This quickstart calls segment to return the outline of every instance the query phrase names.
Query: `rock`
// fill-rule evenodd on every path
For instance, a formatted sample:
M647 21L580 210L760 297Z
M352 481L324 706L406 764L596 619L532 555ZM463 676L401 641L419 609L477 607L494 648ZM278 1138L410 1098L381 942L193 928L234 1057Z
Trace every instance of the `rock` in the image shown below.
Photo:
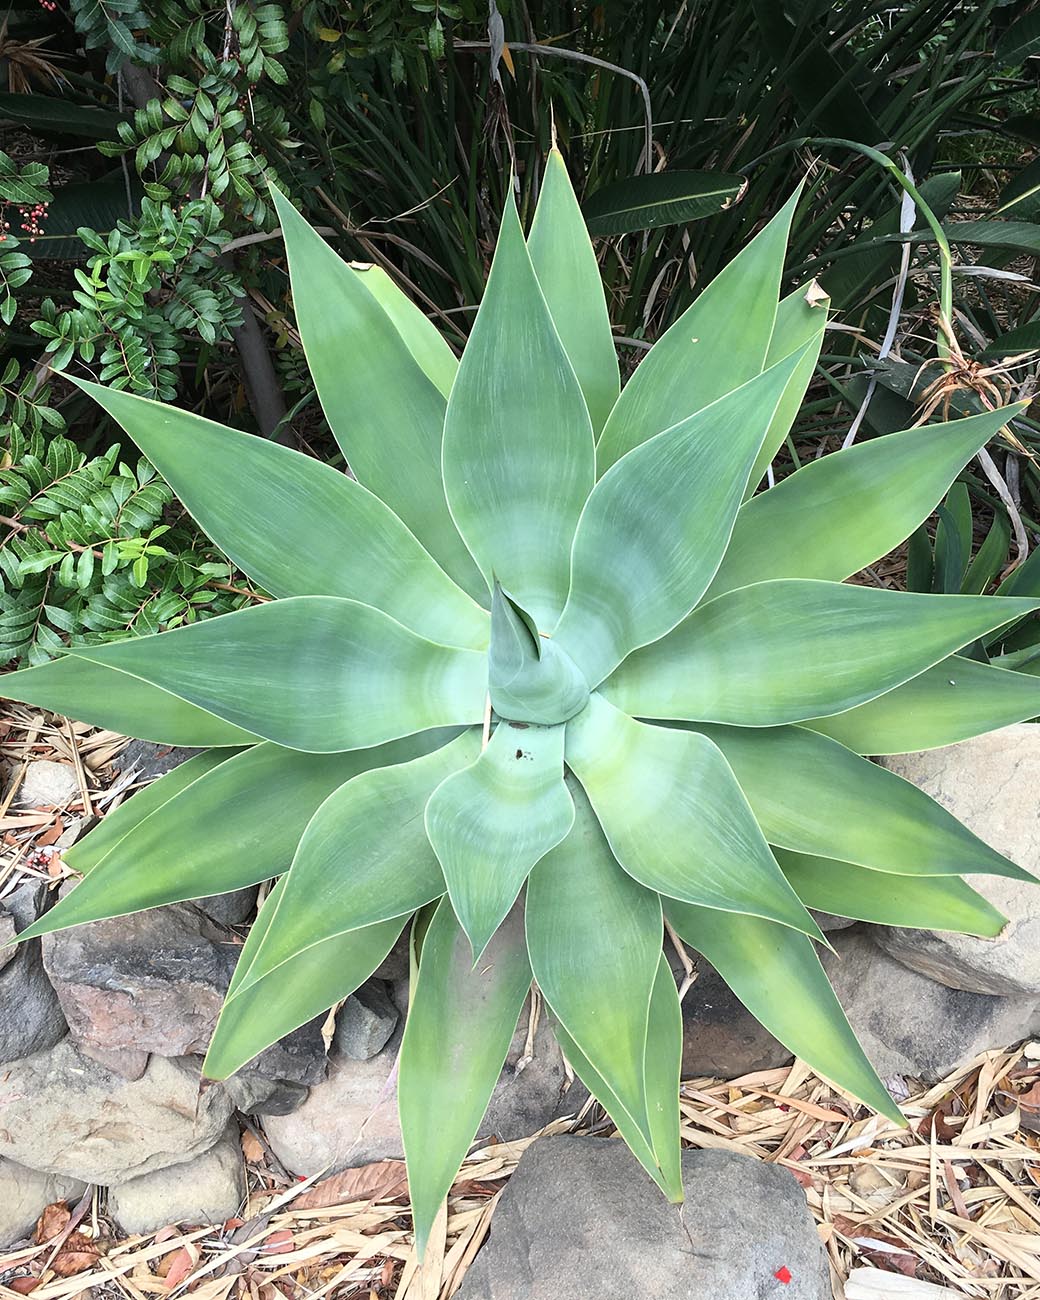
M14 917L4 909L0 914L0 970L7 966L17 955L18 951L13 942L17 933Z
M92 1044L77 1042L78 1049L86 1056L100 1064L112 1072L129 1081L135 1081L141 1078L146 1070L150 1057L150 1052L133 1049L107 1050Z
M246 1195L246 1176L238 1126L231 1122L215 1145L203 1154L176 1166L137 1177L110 1190L108 1200L108 1211L127 1234L148 1233L170 1225L196 1226L221 1223L237 1214Z
M29 1236L45 1206L61 1200L79 1199L85 1189L85 1184L75 1179L38 1172L6 1159L0 1159L0 1249L4 1249Z
M263 1114L282 1116L297 1110L306 1100L310 1091L309 1086L288 1080L276 1080L268 1078L258 1071L246 1067L224 1081L236 1109L248 1115Z
M789 1171L724 1150L687 1150L681 1155L686 1208L670 1205L620 1140L562 1136L539 1139L528 1149L508 1183L491 1225L490 1237L466 1275L457 1300L654 1300L830 1300L829 1266L800 1187Z
M393 1034L400 1017L398 1010L388 994L382 981L370 979L345 1001L338 1011L333 1046L334 1051L355 1061L369 1060L380 1052Z
M53 1046L68 1034L67 1025L58 999L47 977L42 960L40 939L17 947L0 949L0 1063L19 1059ZM14 932L20 932L41 915L48 898L46 884L27 883L8 896L0 908L0 931L5 941Z
M70 1037L50 1049L8 1064L0 1074L0 1156L37 1170L115 1187L129 1179L187 1161L209 1149L222 1135L233 1107L229 1095L219 1084L200 1093L200 1069L197 1060L153 1055L141 1080L129 1082L78 1052Z
M911 970L883 952L873 943L867 930L860 927L831 934L836 956L824 954L823 961L837 994L866 1053L883 1078L901 1075L935 1082L984 1050L1007 1046L1040 1029L1036 998L1004 998L951 989Z
M116 771L121 773L131 768L135 769L140 779L151 780L160 777L202 751L198 748L172 747L141 740L131 740L114 761L112 765Z
M922 753L884 758L883 765L919 786L960 819L984 841L1027 870L1040 876L1040 820L1037 813L1037 792L1040 787L1040 726L1019 724L959 744ZM1008 924L997 938L989 939L949 933L878 926L876 941L900 962L953 988L979 993L1010 996L1040 995L1040 887L995 876L972 875L967 881L1008 918Z
M410 973L409 947L411 927L407 925L386 957L373 973L372 977L391 984L401 981L407 981Z
M17 799L21 806L35 808L60 808L80 797L80 787L75 771L71 765L47 760L38 760L29 763L17 792Z
M184 902L70 929L43 937L44 962L75 1039L93 1056L117 1063L113 1053L136 1053L134 1068L139 1068L141 1052L173 1057L206 1052L241 946L229 941L224 931L195 906ZM266 1078L311 1084L325 1077L325 1052L320 1017L263 1052L253 1067Z
M682 1074L684 1078L704 1076L732 1079L755 1071L780 1067L792 1061L792 1053L781 1045L742 1005L716 970L700 956L694 956L698 977L683 999L683 1041Z
M857 923L855 919L810 909L810 913L816 920L822 931L827 932L849 928Z
M366 1062L335 1055L330 1058L329 1078L312 1088L305 1104L289 1116L262 1115L264 1129L275 1153L290 1172L307 1175L326 1169L333 1171L379 1159L403 1156L394 1082L391 1077L404 1027L400 1023L383 1051ZM560 1049L543 1015L535 1041L534 1058L517 1074L515 1068L524 1052L528 1019L524 1013L512 1044L505 1068L493 1095L479 1134L509 1140L532 1134L555 1118L576 1112L588 1095L576 1081L568 1090Z
M226 926L239 925L251 919L255 915L258 893L258 886L249 886L241 889L196 900L194 904L215 920Z

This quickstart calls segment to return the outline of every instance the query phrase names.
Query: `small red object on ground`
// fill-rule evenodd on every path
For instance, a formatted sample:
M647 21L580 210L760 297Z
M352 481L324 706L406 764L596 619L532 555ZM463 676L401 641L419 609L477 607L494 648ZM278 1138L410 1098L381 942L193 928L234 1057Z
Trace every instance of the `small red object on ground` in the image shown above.
M774 1275L781 1283L786 1284L790 1283L792 1280L792 1274L786 1265L778 1269Z

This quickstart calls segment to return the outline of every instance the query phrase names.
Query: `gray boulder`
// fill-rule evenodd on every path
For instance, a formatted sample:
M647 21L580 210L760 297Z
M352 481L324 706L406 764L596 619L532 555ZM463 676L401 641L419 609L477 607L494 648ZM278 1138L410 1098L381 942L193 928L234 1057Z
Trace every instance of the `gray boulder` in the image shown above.
M0 1064L25 1057L53 1046L68 1033L67 1025L58 999L46 975L41 953L41 940L33 940L23 945L8 947L11 937L25 929L42 913L48 898L46 884L29 882L10 894L0 906L0 1050Z
M722 1150L687 1150L681 1155L686 1206L670 1206L620 1140L570 1137L541 1138L528 1149L506 1187L492 1223L490 1237L465 1276L459 1300L717 1300L829 1300L831 1291L827 1261L798 1181L781 1167Z
M85 1184L75 1179L38 1172L6 1159L0 1159L0 1249L6 1248L30 1235L40 1215L46 1206L60 1200L78 1199L85 1189Z
M130 1082L79 1052L68 1037L53 1048L7 1065L0 1075L0 1157L42 1172L110 1186L190 1160L213 1146L224 1131L233 1107L229 1095L219 1084L200 1091L200 1069L196 1059L152 1056L141 1079Z
M396 1029L401 1015L389 994L385 983L380 980L370 979L345 1000L337 1013L333 1050L341 1055L357 1061L369 1060L383 1049Z
M135 1178L110 1190L107 1206L111 1215L127 1234L148 1233L169 1225L195 1226L221 1223L237 1214L246 1195L246 1176L238 1126L231 1122L220 1138L208 1151L179 1165Z
M85 1051L129 1077L140 1077L142 1053L173 1057L205 1053L241 949L220 926L194 905L184 902L49 934L43 939L45 966L75 1038ZM266 1050L251 1069L262 1077L310 1085L325 1076L325 1054L320 1017ZM126 1053L126 1069L120 1066L121 1053Z
M926 791L973 830L984 841L1027 870L1040 875L1040 817L1037 810L1040 787L1040 726L1019 724L959 744L927 752L886 758L883 765ZM1009 919L1001 935L991 938L878 926L876 942L902 963L953 988L994 995L1040 997L1040 887L995 876L972 875L968 882Z
M900 1075L936 1082L982 1051L1006 1046L1036 1032L1040 1025L1036 997L1010 998L954 990L906 967L876 947L867 929L859 927L830 935L836 953L822 956L828 975L866 1053L883 1078Z
M262 1115L265 1132L278 1159L293 1173L309 1175L324 1169L337 1170L379 1159L400 1158L403 1152L397 1109L395 1064L404 1027L399 1024L384 1050L369 1060L359 1061L338 1055L331 1056L328 1079L311 1089L307 1101L289 1116ZM525 1045L528 1017L524 1014L508 1055L506 1066L493 1094L480 1134L508 1140L531 1135L553 1119L577 1112L588 1094L576 1081L568 1090L562 1055L544 1015L536 1035L533 1058L517 1073Z
M684 1078L707 1076L729 1079L760 1070L780 1067L792 1061L792 1053L776 1040L746 1009L731 991L719 973L703 958L696 956L697 978L683 999L683 1041L682 1074Z

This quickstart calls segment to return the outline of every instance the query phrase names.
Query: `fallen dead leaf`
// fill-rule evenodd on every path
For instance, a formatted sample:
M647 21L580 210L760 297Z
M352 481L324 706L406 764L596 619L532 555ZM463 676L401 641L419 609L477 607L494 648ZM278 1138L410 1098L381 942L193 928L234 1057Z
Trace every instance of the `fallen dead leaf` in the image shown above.
M5 1284L9 1290L13 1291L21 1295L26 1295L32 1292L40 1283L40 1279L32 1276L23 1276L14 1279Z
M271 1233L259 1247L259 1253L264 1254L279 1254L292 1252L295 1248L295 1241L293 1233L287 1229L282 1229Z
M64 1231L71 1219L71 1212L64 1200L46 1205L38 1220L34 1230L33 1239L38 1244L42 1244L54 1238Z
M335 1174L321 1181L294 1201L296 1210L325 1208L330 1206L358 1201L387 1199L403 1194L407 1188L405 1161L400 1160L383 1160Z
M193 1243L189 1242L163 1258L156 1270L159 1276L165 1278L167 1289L172 1291L183 1282L195 1267L199 1259L199 1248Z
M244 1159L249 1163L262 1163L265 1157L264 1147L257 1137L250 1130L245 1130L242 1134L241 1142Z
M68 1237L50 1264L50 1268L57 1277L70 1277L93 1268L100 1256L99 1247L93 1240L80 1232L74 1231Z

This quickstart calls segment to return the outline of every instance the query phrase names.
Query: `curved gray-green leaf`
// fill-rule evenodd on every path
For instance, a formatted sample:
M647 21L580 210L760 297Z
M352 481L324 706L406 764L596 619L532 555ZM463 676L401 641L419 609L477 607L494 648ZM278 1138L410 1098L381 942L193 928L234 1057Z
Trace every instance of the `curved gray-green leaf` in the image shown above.
M668 633L701 599L721 561L760 443L798 360L797 354L636 448L613 465L597 483L583 509L573 541L569 598L551 641L565 649L592 686L602 681L631 651Z
M530 615L508 596L496 581L492 598L490 649L488 659L488 690L493 708L500 716L514 721L550 725L564 722L584 707L589 695L588 683L577 665L553 638L541 636Z
M1008 408L942 424L930 425L880 437L812 461L746 503L739 512L727 552L708 593L709 600L735 588L771 579L808 578L842 581L892 550L930 515L964 465L1020 408Z
M0 697L17 700L122 734L172 746L211 747L237 747L254 743L261 738L155 685L104 663L66 656L38 666L5 674L0 682Z
M341 260L274 186L271 194L278 214L288 258L294 308L307 362L326 416L355 476L392 509L437 561L467 592L481 600L487 590L451 519L441 481L441 450L446 398L427 374L390 316L357 273Z
M663 937L660 898L635 882L615 861L589 803L579 788L572 787L576 816L571 833L534 868L529 879L526 900L527 943L535 980L556 1017L650 1145L643 1066L651 996L657 974Z
M129 833L176 795L225 761L244 751L232 749L210 749L194 756L145 786L105 815L87 834L62 852L62 861L74 871L84 875L91 870Z
M75 647L71 653L79 661L118 669L282 746L310 752L335 752L367 747L434 727L472 724L482 719L486 694L486 656L473 651L440 645L416 635L382 612L357 602L330 597L308 596L275 601L159 634L98 647Z
M757 729L696 724L680 725L709 736L725 754L769 844L898 874L936 876L985 872L1031 882L1035 879L986 844L933 799L906 780L843 747L835 741L798 726Z
M447 742L445 734L432 732L372 749L333 755L310 755L264 743L229 759L163 802L116 842L103 857L81 868L89 871L84 880L34 925L32 935L161 905L231 891L280 875L287 870L309 820L328 796L359 773L389 764L404 763Z
M653 346L626 385L605 426L597 446L597 471L601 474L634 447L683 420L763 371L776 317L780 280L791 223L800 193L800 187L774 218L714 279L687 310Z
M876 697L919 674L984 633L1040 607L1038 600L913 593L816 580L782 579L739 588L700 606L669 635L632 655L601 689L608 699L633 716L718 722L762 728L837 713Z
M426 831L442 868L453 910L472 945L471 960L481 961L484 950L513 905L533 866L568 834L574 819L573 803L564 781L564 727L499 721L488 744L473 764L451 775L433 791L425 810Z
M599 266L560 151L554 147L548 155L536 209L528 238L528 249L544 298L585 397L594 433L598 436L620 392L620 374Z
M806 907L876 924L951 931L987 937L998 936L1007 919L959 876L901 876L877 871L840 861L776 848L777 861Z
M671 901L667 906L667 917L681 938L711 962L741 1002L781 1042L817 1072L847 1090L903 1127L907 1123L866 1057L830 985L811 941L793 930L751 917L721 914Z
M486 289L449 400L444 426L443 477L452 516L490 586L497 580L533 615L542 631L553 627L567 598L570 549L579 513L594 483L595 458L594 441L586 403L539 287L512 199L508 200Z
M239 992L233 983L223 1006L203 1066L203 1077L221 1080L229 1076L283 1036L325 1012L357 989L383 961L405 926L407 918L396 918L328 939L300 952L269 978L261 979ZM265 902L240 955L239 966L251 959L254 934L260 939L266 933L268 918L277 908L281 883Z
M1040 680L1030 674L1011 671L954 655L885 694L840 714L808 720L801 725L829 736L861 754L878 755L914 752L945 746L1040 715Z
M117 420L168 482L189 512L221 549L260 587L276 596L325 595L359 600L386 612L410 629L441 643L484 650L488 642L488 614L449 578L389 507L359 483L302 453L138 396L80 381L80 385Z
M389 318L415 360L426 375L446 399L450 392L458 366L458 359L434 324L381 267L373 264L349 263L349 268L376 300Z
M341 934L407 914L443 895L445 887L439 863L426 835L422 814L431 793L447 776L474 760L479 749L479 733L470 730L444 747L413 760L364 772L342 785L321 804L304 830L265 936L238 988L243 989L281 967L300 951Z
M423 940L418 975L414 985L400 1057L398 1101L418 1254L422 1258L433 1221L476 1135L501 1073L532 978L525 942L523 908L520 902L495 934L478 965L474 968L469 942L446 899L441 902Z
M770 464L792 428L817 364L827 324L829 300L814 280L809 286L803 285L784 298L780 300L764 365L767 370L795 352L799 353L799 359L769 425L750 475L745 497L751 496L762 481Z
M780 871L731 770L717 746L693 732L652 726L634 721L594 693L586 709L567 725L566 761L584 787L617 861L636 881L660 894L709 907L766 917L821 938L820 931Z

